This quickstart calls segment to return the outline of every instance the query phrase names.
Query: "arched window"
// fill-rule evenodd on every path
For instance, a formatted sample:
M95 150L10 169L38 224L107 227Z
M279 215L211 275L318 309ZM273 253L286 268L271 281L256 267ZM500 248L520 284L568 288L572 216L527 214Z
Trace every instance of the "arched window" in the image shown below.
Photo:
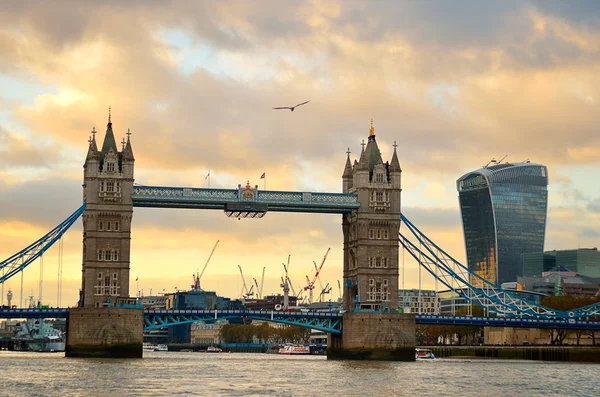
M101 231L103 230L103 221L99 221L98 224L98 230Z
M114 230L116 231L119 231L119 222L117 222L119 221L115 222L114 226Z

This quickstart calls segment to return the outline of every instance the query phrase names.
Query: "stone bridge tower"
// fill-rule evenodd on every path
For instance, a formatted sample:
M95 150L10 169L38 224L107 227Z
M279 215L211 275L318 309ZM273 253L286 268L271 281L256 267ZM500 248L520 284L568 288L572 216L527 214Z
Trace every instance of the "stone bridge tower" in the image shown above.
M113 131L109 107L109 115L106 133L101 150L97 148L94 129L90 141L84 168L83 199L86 205L83 215L83 250L82 283L79 306L88 308L101 307L112 307L119 303L125 303L129 297L131 223L133 214L132 197L134 177L134 158L130 141L130 133L127 131L127 141L123 139L121 151L118 150Z
M383 162L377 143L372 121L366 149L363 141L360 159L352 165L349 152L342 178L344 193L356 193L361 205L359 209L343 216L342 224L344 239L344 309L351 310L356 308L378 310L390 309L395 311L398 307L399 249L398 234L400 226L401 198L401 171L395 144L391 162Z

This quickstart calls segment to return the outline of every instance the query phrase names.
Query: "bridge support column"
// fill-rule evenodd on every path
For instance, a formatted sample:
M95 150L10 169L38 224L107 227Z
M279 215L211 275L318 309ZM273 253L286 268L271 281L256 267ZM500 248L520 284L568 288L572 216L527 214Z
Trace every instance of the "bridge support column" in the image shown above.
M70 308L67 336L66 351L66 357L128 358L142 358L143 332L143 309L107 308Z
M393 361L415 361L415 339L415 314L408 314L373 312L356 312L354 313L345 313L343 317L343 330L341 335L330 334L327 353L328 359L382 360Z

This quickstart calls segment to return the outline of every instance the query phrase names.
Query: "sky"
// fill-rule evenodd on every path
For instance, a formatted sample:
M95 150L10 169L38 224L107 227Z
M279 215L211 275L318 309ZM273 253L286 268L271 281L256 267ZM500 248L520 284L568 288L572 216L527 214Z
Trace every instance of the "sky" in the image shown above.
M433 240L462 262L465 251L455 182L461 176L488 163L492 158L547 164L550 181L545 249L598 247L600 238L600 143L597 116L600 112L600 4L596 1L339 1L163 1L43 2L25 1L5 3L0 11L0 259L8 257L42 236L82 205L83 168L91 129L96 127L102 140L110 105L117 142L131 129L136 183L148 185L206 187L209 169L211 187L235 188L241 182L263 187L262 172L269 190L341 192L341 176L349 147L353 161L359 154L361 140L367 138L371 119L384 160L390 160L395 140L403 172L402 212ZM241 264L248 284L266 269L263 294L282 292L278 283L289 254L292 281L298 289L331 246L320 280L333 286L331 298L338 298L337 280L342 279L342 237L340 216L269 213L261 220L232 220L219 211L179 210L135 208L133 220L130 291L143 290L145 295L189 288L194 272L201 270L216 240L221 241L202 279L202 287L233 298L239 297L242 284L238 268ZM80 287L82 223L78 221L64 237L62 306L75 305ZM44 255L42 302L57 305L58 251L54 247ZM24 271L24 297L39 296L40 264L38 260ZM418 287L418 267L406 258L400 286ZM14 277L3 286L13 290L13 302L20 300L20 277ZM308 100L312 101L293 112L272 110L277 106L288 106ZM422 287L434 287L433 279L423 276Z

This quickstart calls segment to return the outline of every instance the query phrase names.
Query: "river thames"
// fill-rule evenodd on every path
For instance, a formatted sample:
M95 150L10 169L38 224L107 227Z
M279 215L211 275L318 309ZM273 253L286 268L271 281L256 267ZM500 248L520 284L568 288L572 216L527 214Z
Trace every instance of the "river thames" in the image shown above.
M405 363L390 362L329 361L323 356L284 356L264 354L228 353L154 352L144 353L144 360L79 359L65 358L63 353L34 353L1 351L0 356L0 396L160 396L183 395L228 396L468 396L596 396L600 393L598 377L599 365L555 362L492 360L443 359Z

